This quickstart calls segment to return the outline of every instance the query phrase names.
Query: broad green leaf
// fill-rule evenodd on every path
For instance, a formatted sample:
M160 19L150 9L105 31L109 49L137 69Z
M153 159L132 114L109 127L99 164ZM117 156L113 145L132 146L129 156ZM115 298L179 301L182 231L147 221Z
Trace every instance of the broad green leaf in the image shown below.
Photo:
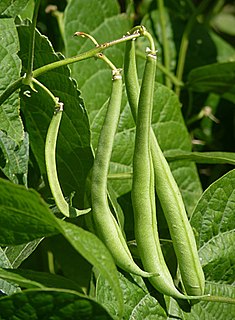
M0 268L0 278L4 279L8 281L12 281L12 282L17 284L24 288L40 288L44 287L44 286L37 282L32 280L28 280L28 279L20 275L13 272L8 271L4 269Z
M234 282L235 274L235 256L234 252L235 234L235 229L230 231L221 233L214 237L200 248L199 253L201 263L204 268L204 272L207 278L207 280L212 281L221 282L230 284Z
M199 248L199 252L207 279L218 281L225 281L230 284L234 281L235 267L235 254L233 249L235 233L235 221L234 217L235 203L235 170L232 170L226 174L211 185L202 195L192 215L191 223L196 232L196 238Z
M215 320L213 319L220 320L233 320L235 315L235 305L226 302L222 303L215 302L202 302L195 304L192 308L190 313L184 313L184 317L181 319L188 320ZM206 283L205 293L209 293L213 296L221 297L230 299L231 298L235 299L235 287L223 284L216 284L212 282Z
M146 295L147 289L143 290L138 283L133 280L130 275L128 278L124 277L120 272L119 277L120 285L122 289L124 301L124 312L123 319L129 319L133 309L137 306L141 299ZM117 316L117 307L116 303L115 298L108 282L102 275L99 275L96 284L96 297L97 301L103 305L115 319L120 319Z
M189 73L188 80L188 89L199 92L213 92L222 95L226 93L235 94L235 63L233 60L232 62L216 63L194 69Z
M169 161L182 160L186 160L193 161L197 163L218 164L223 164L227 163L230 164L235 165L235 153L231 152L196 152L178 151L170 150L165 152L165 155L168 160Z
M148 294L146 294L135 307L132 312L130 316L129 320L135 320L148 319L153 320L157 319L162 320L168 319L165 311L164 310L155 298Z
M219 33L231 35L229 36L235 36L235 18L233 13L231 10L227 12L224 10L220 12L212 19L212 24L215 26L216 30L219 30Z
M83 198L86 176L91 167L93 159L90 146L90 136L88 120L83 101L80 96L80 92L77 90L75 82L71 79L68 67L62 67L49 72L37 79L50 89L56 97L59 97L60 101L64 103L64 110L58 138L57 149L58 174L65 196L70 196L71 193L75 191L74 204L77 207L83 206ZM27 131L29 134L30 144L40 168L42 174L45 174L44 148L46 133L54 111L54 105L52 101L44 91L36 86L37 92L32 92L30 97L24 95L24 91L29 89L26 87L23 89L21 97L21 105L23 112ZM55 54L49 41L38 33L36 33L35 57L34 64L35 68L58 60L62 58ZM29 27L23 26L18 28L21 46L20 56L22 58L24 69L27 63L29 31Z
M82 256L75 249L61 234L56 236L50 237L47 241L47 246L53 255L55 265L59 265L62 273L66 278L70 279L78 285L84 289L84 292L89 292L89 287L92 274L92 265ZM79 272L77 271L79 267Z
M112 317L96 302L88 297L71 290L53 289L29 289L19 294L15 294L9 297L1 298L0 301L1 318L5 320L10 319L22 319L26 320L37 319L48 319L67 320L71 319L82 320L88 319L97 320L112 320Z
M3 245L19 244L28 242L35 239L50 235L57 234L58 231L55 225L55 219L46 204L42 199L37 192L33 190L29 190L22 186L16 185L0 178L0 218L1 222L0 227L0 244Z
M60 275L43 272L35 271L24 269L0 269L0 277L14 282L18 284L24 288L44 287L51 288L58 288L74 290L82 293L81 288L73 281Z
M19 42L16 27L14 23L14 19L9 18L0 19L0 40L1 38L0 47L1 75L0 80L0 94L12 83L20 77L21 65L20 59L17 54L19 50ZM15 143L19 143L23 138L23 128L21 119L19 113L19 97L18 92L14 92L0 107L0 130L4 131L10 139L12 139Z
M6 135L4 132L0 131L0 147L2 151L3 158L2 163L0 166L1 169L7 178L13 182L17 184L22 184L27 186L28 165L29 155L29 147L28 134L24 132L24 137L22 141L18 144Z
M212 31L211 30L210 35L213 41L216 46L217 50L217 62L224 62L233 61L235 57L235 48L221 37L216 33Z
M13 282L8 282L8 281L1 278L1 275L0 278L0 292L5 293L3 294L9 295L13 294L13 293L21 291L18 285L11 283ZM11 268L11 264L3 249L0 246L0 268Z
M60 226L61 231L64 236L74 248L94 266L105 278L108 282L115 296L117 302L118 308L118 314L120 315L123 310L123 298L122 293L119 282L117 269L114 263L111 255L103 243L93 234L87 231L82 229L77 226L67 222L58 221Z
M61 232L64 236L77 251L103 274L108 280L115 294L118 304L120 313L122 308L122 293L119 286L117 270L112 258L109 252L101 241L93 234L67 222L61 221L55 218L41 198L34 190L28 190L22 186L16 185L2 179L0 182L0 215L1 219L0 232L0 244L4 245L25 243L25 242L45 236L50 236Z
M21 11L25 8L27 4L30 0L17 0L11 1L13 0L1 0L2 4L0 6L0 14L2 14L11 17L15 17L20 14Z
M75 32L80 31L88 33L95 37L99 44L120 38L129 31L129 22L126 14L120 14L120 9L117 0L91 0L88 2L84 0L71 0L68 5L65 11L65 40L66 56L73 56L85 51L95 46L90 39L85 39L81 37L72 37ZM71 65L72 75L76 80L81 91L87 108L90 120L92 121L97 112L110 95L111 85L111 72L109 68L104 62L99 60L90 59L80 63ZM105 53L118 68L121 68L123 64L124 46L119 44L105 51Z
M234 286L223 284L218 284L211 282L206 282L205 291L206 294L210 293L212 301L202 301L198 302L191 307L187 312L181 308L180 308L178 303L173 299L169 297L165 298L167 308L167 312L169 316L165 319L171 319L194 320L213 320L215 319L222 320L226 319L231 320L234 318L235 310L234 304L231 304L231 299L235 297L235 290ZM215 298L215 301L212 299ZM220 302L217 301L220 300Z
M28 258L37 247L42 240L43 238L39 239L37 239L29 242L25 244L14 245L5 247L4 252L8 259L10 263L11 268L18 268L23 261Z

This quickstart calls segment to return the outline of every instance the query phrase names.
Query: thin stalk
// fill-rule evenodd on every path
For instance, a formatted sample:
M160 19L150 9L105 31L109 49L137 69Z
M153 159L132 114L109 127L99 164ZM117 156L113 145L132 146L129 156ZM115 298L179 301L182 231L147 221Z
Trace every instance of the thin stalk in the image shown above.
M108 179L111 180L121 180L132 179L133 174L131 173L133 172L128 172L124 173L125 172L121 173L109 173L108 175Z
M126 35L121 38L102 44L86 52L80 54L76 56L57 61L53 63L43 66L33 71L33 77L35 78L43 74L56 68L60 67L77 62L83 60L85 60L91 58L95 56L106 49L117 44L125 42L129 40L134 39L142 35L140 34L132 34L130 35Z
M186 56L189 43L189 37L192 31L194 25L196 21L198 15L202 13L204 11L211 1L212 0L203 0L199 5L194 12L188 22L186 26L182 37L181 42L178 59L178 64L176 72L176 76L180 82L181 81L182 81L183 74L185 63ZM180 90L181 90L180 86L175 86L175 91L178 96L180 95Z
M167 38L166 29L166 24L165 13L164 0L157 0L161 28L162 44L163 48L164 62L165 67L168 72L170 72L170 54L169 43ZM171 79L169 77L165 77L165 82L167 87L170 88L172 87Z
M32 23L30 27L31 29L31 35L29 43L28 59L28 63L27 67L26 76L23 81L24 81L25 84L30 84L31 82L33 70L33 65L35 46L35 39L36 27L38 12L41 0L36 0L35 2L35 6L32 21Z
M223 296L219 296L207 295L209 296L200 297L199 299L200 301L213 302L224 303L231 304L235 304L235 298L227 297Z
M76 62L94 57L106 49L117 44L134 39L142 35L138 33L134 34L130 34L126 35L119 39L114 40L100 45L86 52L80 54L76 56L57 61L43 66L39 68L34 70L32 73L32 78L36 78L41 75L56 68L68 65ZM18 89L23 85L23 81L25 78L25 76L21 76L21 77L8 86L8 87L0 96L0 105L4 103L4 102L12 93Z

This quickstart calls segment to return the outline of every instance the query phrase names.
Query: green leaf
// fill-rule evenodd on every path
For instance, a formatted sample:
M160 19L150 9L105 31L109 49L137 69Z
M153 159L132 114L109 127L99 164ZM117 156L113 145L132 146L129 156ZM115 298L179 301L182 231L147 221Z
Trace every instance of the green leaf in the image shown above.
M5 15L11 17L15 17L20 14L21 11L25 8L27 4L30 0L13 0L15 1L9 0L1 0L0 10L0 14Z
M0 19L0 37L1 41L0 46L1 76L0 81L0 95L9 85L20 77L21 65L20 59L17 54L19 50L19 42L15 24L14 23L14 19L8 18ZM4 131L10 139L11 138L15 143L19 143L23 138L23 128L21 119L19 113L19 101L18 92L14 92L0 107L0 130Z
M200 260L204 270L207 280L212 281L221 282L230 284L233 283L235 276L235 256L234 252L235 234L235 230L230 230L232 231L221 233L214 237L200 248L199 252Z
M204 192L197 205L192 216L191 223L196 232L196 238L199 248L199 253L207 279L231 283L234 281L235 267L235 254L233 248L235 233L235 222L234 218L235 202L235 170L232 170L226 174L215 182Z
M0 167L6 177L13 182L17 184L22 184L27 187L28 164L29 154L29 146L28 135L26 132L22 141L18 144L6 135L4 132L0 131L0 147L2 150L3 155L2 164Z
M235 165L235 153L231 152L196 152L178 151L170 150L165 152L165 155L168 160L169 161L182 160L186 160L193 161L197 163L218 164L223 164L227 163L228 164Z
M16 185L0 178L0 217L1 221L0 228L0 244L3 245L18 244L25 243L44 236L48 236L59 233L55 226L55 219L54 217L45 203L36 191L32 190L28 190L22 186Z
M143 290L140 286L131 276L125 277L119 272L119 279L120 285L122 289L124 301L124 312L123 319L129 319L133 309L137 306L140 301L146 294L147 289ZM102 275L99 275L96 284L96 297L97 301L103 305L109 312L113 317L119 319L117 316L117 307L115 298L108 282ZM139 279L143 281L142 278Z
M1 277L14 282L18 284L24 288L39 287L56 288L69 289L77 291L82 293L82 289L73 281L60 275L43 272L34 271L25 269L0 269L0 277Z
M39 319L46 319L69 320L71 319L82 320L90 319L95 320L112 320L112 318L98 303L91 299L72 290L50 289L44 289L42 290L38 289L30 290L26 290L22 293L13 295L9 297L1 298L0 301L1 319L5 320L10 319L22 319L26 320Z
M86 177L92 165L93 158L90 146L90 136L88 119L80 93L77 89L75 82L71 79L69 68L66 66L49 72L39 77L38 80L51 90L54 95L60 99L64 104L64 110L58 138L57 149L58 174L64 194L69 197L71 193L75 191L74 202L74 206L78 207L83 206L83 197ZM29 134L30 144L40 168L42 174L45 174L44 147L46 133L54 111L54 106L53 102L41 88L35 86L38 92L32 92L30 98L23 94L28 88L23 89L21 97L21 105L23 112L27 131ZM49 41L38 33L36 33L34 68L56 61L62 58L55 54ZM30 31L29 27L23 26L18 28L21 46L20 55L22 59L24 68L27 66L28 48L28 44Z
M223 95L225 93L235 94L235 62L227 62L223 63L216 63L194 69L189 73L188 78L188 85L187 83L189 89L198 92L212 92Z
M12 283L0 278L0 292L5 293L3 294L9 295L13 294L13 293L21 291L18 285ZM3 249L0 246L0 268L10 268L11 266L11 264L6 255Z
M114 263L111 255L103 243L93 234L87 231L82 229L77 226L70 223L58 220L60 227L61 231L64 236L76 250L94 266L105 278L108 282L113 291L118 307L118 311L119 315L122 314L123 308L123 298L122 293L119 282L117 269Z
M235 305L224 302L225 303L211 302L205 302L203 301L198 303L193 306L190 313L184 313L184 318L182 319L189 320L215 320L213 319L220 320L233 320L235 313ZM205 293L209 293L213 296L222 297L235 298L235 287L230 285L222 284L217 284L210 282L206 284Z
M235 56L235 49L231 44L226 41L216 33L212 31L211 30L210 35L213 41L216 46L217 52L217 62L224 62L233 61Z
M146 294L136 306L133 310L129 319L132 320L139 320L146 319L153 320L157 319L162 320L166 320L167 318L166 312L164 310L155 298L148 294Z
M235 297L235 290L234 286L230 285L222 284L218 284L211 282L206 282L205 291L206 294L210 293L210 297L211 301L200 301L193 305L187 312L182 309L176 301L170 297L166 297L165 300L166 300L167 312L170 317L166 317L166 319L171 319L194 320L212 320L216 319L221 320L227 319L231 320L234 318L235 308L234 304L229 304L231 303L230 299Z
M120 14L120 9L117 0L90 0L89 2L81 0L71 0L65 11L65 42L66 56L73 56L92 48L94 45L91 40L80 37L72 37L76 31L80 31L88 33L95 37L98 43L103 43L120 38L130 29L128 18L125 14ZM93 59L89 59L81 63L71 65L72 75L76 80L81 91L88 111L90 120L92 121L97 112L109 97L111 90L111 71L103 61ZM124 47L122 43L105 51L105 53L118 68L122 67L123 63Z
M52 253L55 261L55 265L59 265L62 273L66 278L70 279L85 290L85 292L89 292L89 287L92 274L92 265L82 256L75 249L61 234L56 236L50 237L47 241L47 245ZM79 272L76 271L79 267Z
M10 267L14 268L18 268L23 261L28 258L30 254L34 251L42 240L43 238L39 239L37 239L29 242L25 244L15 245L5 247L4 252L8 259L10 263ZM9 266L4 266L7 267Z
M224 11L220 12L213 18L212 23L218 31L219 28L219 32L223 34L225 33L231 36L235 36L235 19L234 14L232 11L228 12L227 13L225 9Z
M14 283L16 283L22 287L27 288L41 288L44 286L39 283L35 281L26 279L26 278L20 275L16 274L13 272L7 271L1 268L0 269L0 278L5 279Z

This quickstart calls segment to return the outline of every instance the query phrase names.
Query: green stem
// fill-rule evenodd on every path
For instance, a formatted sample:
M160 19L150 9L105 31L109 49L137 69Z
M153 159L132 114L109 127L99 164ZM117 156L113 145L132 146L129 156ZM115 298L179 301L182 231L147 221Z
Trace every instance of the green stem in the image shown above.
M31 31L31 35L29 43L28 58L28 64L27 69L26 76L23 81L25 83L23 84L28 84L30 85L32 77L33 68L33 64L35 47L35 39L36 27L38 12L41 0L36 0L35 2L35 6L33 16L32 23L30 27Z
M107 42L87 51L76 56L57 61L56 62L45 65L33 71L33 77L35 78L43 74L56 68L60 67L77 62L83 60L85 60L91 58L95 56L106 49L110 47L138 37L142 35L140 34L130 34L132 35L127 35L122 37L122 38Z
M208 295L210 296L205 296L200 298L199 300L201 301L214 302L224 303L231 304L235 304L235 298L228 297L222 296L216 296Z
M6 88L0 96L0 107L4 102L4 101L10 97L11 95L12 94L22 86L22 83L23 77L20 77L20 78L16 80Z
M36 79L34 78L32 78L32 82L36 83L39 87L40 87L50 96L53 101L55 106L57 106L58 102L58 100L52 93L49 89Z
M134 39L142 35L138 33L134 34L128 35L122 37L122 38L118 39L99 45L99 46L88 51L80 54L74 57L66 58L67 59L57 61L43 66L39 68L34 70L32 74L32 78L36 78L41 75L56 68L68 65L76 62L94 57L101 52L110 47L120 43ZM3 104L6 99L15 91L20 88L23 84L24 77L22 76L11 84L8 87L0 96L0 105Z
M112 173L108 174L108 179L111 180L119 180L132 179L133 174L131 173L133 172L128 172L124 173L125 172L121 173Z
M162 43L163 47L164 63L166 69L170 74L170 56L169 43L167 38L166 29L165 9L164 4L164 0L157 0L158 7L160 20L161 29ZM165 80L167 88L171 88L172 84L171 83L171 79L168 77L167 76Z
M180 82L181 81L182 81L183 74L185 63L186 56L189 43L189 37L192 31L192 30L197 18L197 16L203 12L209 4L211 0L203 0L199 5L194 12L188 22L186 26L182 37L181 42L178 59L178 64L176 72L176 76ZM178 96L180 95L180 86L175 86L175 91Z

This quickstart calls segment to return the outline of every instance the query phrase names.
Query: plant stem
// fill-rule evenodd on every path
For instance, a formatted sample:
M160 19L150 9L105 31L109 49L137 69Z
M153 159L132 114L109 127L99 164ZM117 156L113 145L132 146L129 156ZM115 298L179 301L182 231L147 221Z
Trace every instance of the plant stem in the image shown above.
M196 21L198 15L202 13L206 8L209 4L211 0L203 0L195 10L188 22L186 26L182 37L181 42L178 58L178 64L176 72L176 76L180 82L181 81L182 81L183 74L185 63L186 56L189 43L189 37L192 31L194 25ZM180 86L175 86L175 91L178 96L180 95Z
M6 88L0 96L0 107L4 102L4 101L10 97L11 95L12 94L22 86L22 83L23 77L20 77L20 78L16 80Z
M114 40L100 45L99 46L88 51L80 54L76 56L57 61L43 66L39 68L34 70L31 75L32 78L36 78L44 73L59 67L65 66L69 64L94 57L99 53L110 47L120 43L134 39L142 35L138 33L135 34L127 35L126 35L119 39ZM15 91L20 88L23 84L24 76L21 76L21 77L8 86L8 87L0 96L0 105Z
M164 0L157 0L158 7L160 20L161 29L162 41L163 50L164 60L164 64L167 71L170 72L170 56L169 43L167 38L166 29L165 9L164 4ZM169 88L171 88L172 84L171 83L171 79L168 77L166 77L165 80L166 86Z
M130 40L134 39L142 35L140 34L133 34L129 35L126 35L121 38L102 44L86 52L80 54L76 56L57 61L53 63L43 66L33 71L33 77L35 78L39 76L44 73L54 69L60 67L77 62L79 61L88 59L94 57L99 53L112 46Z
M200 301L215 302L231 304L235 304L235 298L228 297L222 296L216 296L208 295L210 296L205 296L200 298Z
M25 83L23 84L28 84L30 85L32 78L33 69L33 65L35 46L35 39L36 27L38 12L41 0L36 0L35 2L35 6L32 21L32 23L30 27L31 34L30 37L28 55L28 64L27 69L26 76L23 81Z
M133 176L132 172L125 172L121 173L112 173L108 174L108 179L111 180L119 180L132 179L132 174Z

